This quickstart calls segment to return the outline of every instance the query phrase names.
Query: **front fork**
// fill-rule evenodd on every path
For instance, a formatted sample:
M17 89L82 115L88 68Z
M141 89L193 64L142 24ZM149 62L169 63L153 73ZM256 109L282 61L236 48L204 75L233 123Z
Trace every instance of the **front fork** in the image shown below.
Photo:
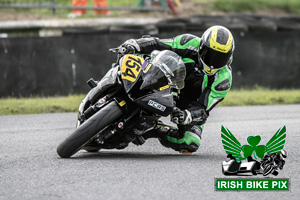
M125 114L123 119L120 120L111 125L101 132L98 135L93 142L95 144L100 147L101 146L103 147L111 141L110 139L121 138L114 141L115 145L119 142L124 144L132 142L137 145L144 144L145 140L142 136L146 131L151 129L155 127L159 118L159 117L155 116L143 115L141 109L134 104L127 102L131 105L127 105L126 101L115 98L117 91L114 92L107 95L98 100L95 104L91 106L82 113L78 118L77 127L84 123L86 120L97 112L109 102L114 101L118 104ZM128 110L134 110L129 112ZM108 148L113 148L112 146Z
M132 142L136 145L142 145L145 141L143 134L147 131L152 129L157 126L158 117L148 116L140 116L140 109L136 109L136 110L132 112L129 116L118 121L110 126L106 129L99 133L97 137L88 145L88 149L89 148L93 147L97 149L122 149L128 146L129 143Z
M114 100L119 105L123 111L125 110L121 107L127 103L124 101L120 101L115 98L114 98L117 94L119 91L117 90L101 98L93 105L92 105L88 108L82 113L80 113L80 109L79 108L78 119L76 127L77 128L85 121L90 117L100 110L102 107Z

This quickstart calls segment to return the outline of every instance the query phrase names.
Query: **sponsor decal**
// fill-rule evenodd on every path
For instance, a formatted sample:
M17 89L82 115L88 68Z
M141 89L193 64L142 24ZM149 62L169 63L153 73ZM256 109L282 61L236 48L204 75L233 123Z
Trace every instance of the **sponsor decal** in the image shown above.
M122 122L121 121L118 125L118 128L121 129L124 127L124 123Z
M122 107L127 103L123 100L124 101L122 101L118 104Z
M154 101L150 100L149 99L148 105L154 108L163 112L165 111L166 107L167 106L164 106Z
M99 103L103 104L104 102L105 104L105 98L101 98L99 101Z

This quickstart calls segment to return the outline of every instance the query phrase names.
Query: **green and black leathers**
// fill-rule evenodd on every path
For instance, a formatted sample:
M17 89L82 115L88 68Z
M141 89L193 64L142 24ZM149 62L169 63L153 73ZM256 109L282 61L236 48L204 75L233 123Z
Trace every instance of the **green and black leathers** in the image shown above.
M176 102L176 107L190 112L192 119L188 125L178 125L178 130L160 131L161 132L160 140L164 146L170 147L178 151L183 151L193 152L197 150L200 145L200 140L202 132L203 126L210 111L220 102L224 99L227 93L231 89L232 79L231 68L229 64L220 69L215 75L208 75L204 73L202 64L199 60L199 49L201 42L201 38L190 34L183 34L174 38L166 39L162 39L150 37L146 37L134 40L135 48L138 53L150 54L154 50L163 50L167 49L175 52L182 57L183 62L185 63L186 69L185 87L180 91L179 98Z

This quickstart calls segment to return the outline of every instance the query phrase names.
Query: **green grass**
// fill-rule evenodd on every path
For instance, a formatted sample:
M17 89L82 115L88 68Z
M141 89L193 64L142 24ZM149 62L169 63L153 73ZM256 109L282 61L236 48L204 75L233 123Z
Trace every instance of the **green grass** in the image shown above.
M4 98L0 99L0 115L4 115L25 114L49 113L60 112L76 112L78 109L78 107L84 97L84 95L68 95L70 96L54 97L43 97L21 98Z
M255 105L265 105L286 104L300 104L300 90L298 89L290 90L292 89L286 90L274 90L259 88L255 88L257 89L250 89L252 90L247 89L233 90L228 93L226 97L219 105L222 106L234 106Z
M248 11L250 12L254 12L258 10L265 9L281 11L288 13L295 14L300 14L300 1L298 0L214 0L214 2L212 6L212 9L217 11L232 12L244 12Z
M0 99L0 115L30 114L44 113L65 112L77 112L78 107L85 95L68 95L70 96L56 97L44 97L22 98L6 98ZM233 90L229 92L224 101L223 101L217 106L233 106L256 105L263 105L286 104L300 104L300 89L290 90L273 90L260 88L252 89L251 90L247 89Z

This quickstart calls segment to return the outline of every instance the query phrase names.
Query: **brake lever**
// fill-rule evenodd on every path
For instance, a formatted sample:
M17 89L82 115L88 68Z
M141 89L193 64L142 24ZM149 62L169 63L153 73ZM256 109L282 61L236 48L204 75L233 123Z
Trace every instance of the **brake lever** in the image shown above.
M126 49L125 47L120 46L116 48L112 48L108 50L113 53L117 53L123 55L125 53Z
M110 52L114 53L118 53L119 48L113 48L109 49Z

